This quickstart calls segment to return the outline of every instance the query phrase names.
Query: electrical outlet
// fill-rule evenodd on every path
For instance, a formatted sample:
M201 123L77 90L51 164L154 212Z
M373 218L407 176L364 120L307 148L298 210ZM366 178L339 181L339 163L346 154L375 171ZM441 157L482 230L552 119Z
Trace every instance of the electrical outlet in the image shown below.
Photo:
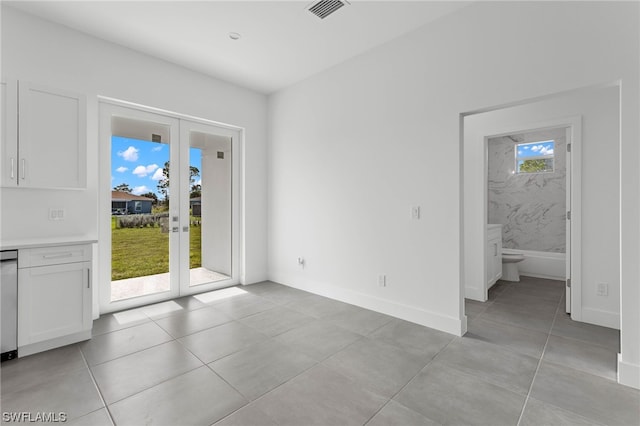
M597 295L600 296L608 296L608 284L606 283L598 283L597 286Z
M56 221L64 220L65 216L65 210L60 208L50 208L49 211L49 215L48 213L49 220Z
M381 287L386 287L386 275L379 275L378 278L378 285Z

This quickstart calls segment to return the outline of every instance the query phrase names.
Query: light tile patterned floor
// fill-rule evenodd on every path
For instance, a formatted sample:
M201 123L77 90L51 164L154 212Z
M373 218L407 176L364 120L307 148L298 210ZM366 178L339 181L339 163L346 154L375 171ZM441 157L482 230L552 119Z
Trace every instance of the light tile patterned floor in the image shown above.
M526 425L585 424L636 425L640 424L640 392L614 383L619 334L616 330L573 322L564 312L564 291L562 282L525 278L519 283L498 282L486 303L466 301L470 332L461 338L270 282L184 298L101 317L94 324L93 340L2 363L2 412L66 412L72 425L277 425L435 425L439 424Z

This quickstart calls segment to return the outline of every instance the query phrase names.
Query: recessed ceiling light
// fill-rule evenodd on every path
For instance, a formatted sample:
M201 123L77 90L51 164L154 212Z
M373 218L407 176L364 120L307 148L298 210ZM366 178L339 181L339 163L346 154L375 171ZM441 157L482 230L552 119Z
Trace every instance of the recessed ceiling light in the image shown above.
M241 37L242 36L238 33L234 32L230 32L229 35L230 39L235 40L239 40Z

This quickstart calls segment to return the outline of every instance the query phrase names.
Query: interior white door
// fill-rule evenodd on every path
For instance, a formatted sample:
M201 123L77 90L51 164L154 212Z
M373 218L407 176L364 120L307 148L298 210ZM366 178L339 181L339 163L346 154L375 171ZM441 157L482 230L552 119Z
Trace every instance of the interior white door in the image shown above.
M566 205L567 215L565 223L566 223L566 253L566 284L565 288L566 292L565 305L565 313L571 313L571 306L572 302L571 295L572 260L571 251L571 233L572 229L571 222L572 196L572 192L571 188L572 182L572 153L571 148L573 145L572 136L573 132L571 127L567 127L565 131L566 133L567 148L566 159Z

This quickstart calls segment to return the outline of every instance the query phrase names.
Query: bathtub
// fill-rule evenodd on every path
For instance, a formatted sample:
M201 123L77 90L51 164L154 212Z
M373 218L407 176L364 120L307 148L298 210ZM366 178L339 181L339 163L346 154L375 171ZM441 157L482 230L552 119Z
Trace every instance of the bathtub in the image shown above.
M502 248L502 254L522 254L525 258L523 261L518 263L518 267L520 275L557 280L566 280L566 253L545 252L524 250Z

